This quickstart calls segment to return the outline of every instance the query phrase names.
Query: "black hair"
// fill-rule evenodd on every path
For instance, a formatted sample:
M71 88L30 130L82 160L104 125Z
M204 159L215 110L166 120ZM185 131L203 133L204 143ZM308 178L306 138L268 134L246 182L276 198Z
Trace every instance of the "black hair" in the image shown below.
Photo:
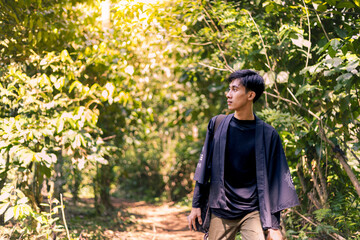
M253 102L256 102L260 97L264 91L265 89L265 84L263 79L259 74L254 71L246 69L242 70L238 70L232 73L231 74L228 78L228 83L230 83L235 80L239 79L241 84L246 88L246 92L250 90L255 92L256 94L255 99L254 97Z

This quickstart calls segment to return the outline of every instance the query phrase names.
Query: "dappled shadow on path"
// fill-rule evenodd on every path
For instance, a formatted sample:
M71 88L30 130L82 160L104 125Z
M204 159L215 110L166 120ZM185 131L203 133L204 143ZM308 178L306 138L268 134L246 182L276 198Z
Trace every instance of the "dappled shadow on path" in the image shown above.
M135 217L135 223L124 232L119 232L113 235L111 239L124 239L135 240L139 239L164 240L174 239L191 240L199 240L203 238L203 234L191 231L188 230L187 221L186 217L189 213L188 208L176 206L171 203L166 203L159 205L149 204L145 202L133 202L125 200L113 199L113 204L117 209L117 207L125 209Z

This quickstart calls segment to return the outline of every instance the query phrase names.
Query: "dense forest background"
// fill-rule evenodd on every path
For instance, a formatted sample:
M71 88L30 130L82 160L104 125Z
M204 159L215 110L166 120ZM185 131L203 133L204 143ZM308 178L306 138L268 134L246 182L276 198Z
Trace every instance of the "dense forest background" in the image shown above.
M1 226L11 226L13 236L24 238L64 236L66 228L57 212L64 209L62 195L76 205L84 198L93 198L97 215L110 214L113 208L110 197L122 197L156 202L173 201L191 204L192 179L210 118L221 113L226 113L225 79L235 69L252 69L258 71L266 80L266 92L255 106L256 114L277 129L281 137L301 205L282 213L283 229L289 239L360 239L360 72L360 0L304 0L300 1L262 0L238 1L171 0L165 1L20 0L14 1L0 0L0 191Z

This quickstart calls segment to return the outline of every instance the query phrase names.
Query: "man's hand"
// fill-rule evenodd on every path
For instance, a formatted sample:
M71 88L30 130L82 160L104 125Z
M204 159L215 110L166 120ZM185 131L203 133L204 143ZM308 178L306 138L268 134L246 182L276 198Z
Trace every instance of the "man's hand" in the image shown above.
M199 208L192 208L190 215L187 217L188 221L188 225L190 230L195 229L193 230L197 230L195 220L197 219L200 224L202 224L201 213L201 209Z
M282 240L283 238L280 230L278 229L268 229L268 231L266 232L268 232L266 240Z

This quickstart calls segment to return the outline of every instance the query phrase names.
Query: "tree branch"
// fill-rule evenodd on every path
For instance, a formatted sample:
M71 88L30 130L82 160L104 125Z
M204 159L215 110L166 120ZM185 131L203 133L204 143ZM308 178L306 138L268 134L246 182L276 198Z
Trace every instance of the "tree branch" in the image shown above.
M226 59L222 49L219 43L217 43L217 45L219 49L223 59L224 59L226 68L231 72L232 72L236 71L231 67L229 65Z
M309 67L308 66L309 59L311 47L311 29L309 16L308 9L304 0L302 0L306 11L306 13L308 24L309 37L308 40L310 44L308 47L306 62L305 68ZM304 85L305 83L305 77L304 75L303 84Z
M211 42L207 42L205 43L189 43L192 45L202 46L214 44Z
M350 151L355 158L356 158L360 165L360 160L358 156L355 154L353 150L350 150Z
M229 71L229 69L226 69L214 67L200 62L198 64L209 68L212 69L218 70L221 71Z
M302 106L302 105L288 99L284 98L280 96L275 95L265 91L268 95L279 99L287 102L291 104L295 105L299 107L305 111L307 112L314 117L319 120L321 120L320 117L315 114L310 110Z
M344 154L341 149L337 146L329 139L327 137L322 126L319 126L320 136L323 140L329 144L335 153L335 158L339 159L340 163L343 167L354 187L359 197L360 197L360 184L356 176L349 165L348 165L346 156ZM322 121L321 118L308 109L307 109L300 104L297 104L297 103L285 98L270 93L266 93L270 96L280 99L289 103L295 105L304 110L317 119L317 120Z
M320 183L319 185L318 180L315 174L315 172L312 168L311 164L310 162L305 160L306 164L307 162L307 167L309 171L311 177L313 181L313 186L314 186L317 193L320 199L320 206L317 207L318 209L323 207L325 204L326 203L324 197L322 193Z
M111 135L113 136L108 136L103 138L102 140L105 141L116 138L116 135Z
M327 137L325 134L324 129L320 127L319 129L320 133L320 137L326 142L329 144L335 154L335 156L340 162L340 163L343 167L354 187L359 197L360 197L360 184L356 176L347 162L347 158L344 154L344 152L329 139Z
M270 63L270 62L266 49L265 44L260 31L257 25L250 12L251 11L247 11L248 14L250 18L253 22L257 30L263 46L265 51L265 55L267 60L269 70L274 71L273 67Z
M218 32L220 32L215 23L212 19L210 15L206 9L206 7L203 8L203 9L205 13L209 19L212 23L214 27L217 31Z
M221 55L225 63L225 67L231 72L234 72L234 69L230 67L225 56L221 47L218 40L216 38L217 44L217 48L218 46ZM215 23L212 19L208 12L207 13L206 8L203 9L205 13L208 17L211 22L212 22L213 26L219 34L220 32ZM206 19L205 18L205 22L208 26L213 32L214 34L215 32Z
M295 212L297 214L304 219L304 220L317 227L319 225L315 223L311 220L300 213L296 210L295 209L291 209L291 211ZM331 233L324 233L326 234L332 238L336 240L347 240L340 235L335 233L329 234Z
M330 41L329 36L328 38L327 32L326 32L321 20L316 10L315 11L316 15L319 22L326 37L328 41Z

